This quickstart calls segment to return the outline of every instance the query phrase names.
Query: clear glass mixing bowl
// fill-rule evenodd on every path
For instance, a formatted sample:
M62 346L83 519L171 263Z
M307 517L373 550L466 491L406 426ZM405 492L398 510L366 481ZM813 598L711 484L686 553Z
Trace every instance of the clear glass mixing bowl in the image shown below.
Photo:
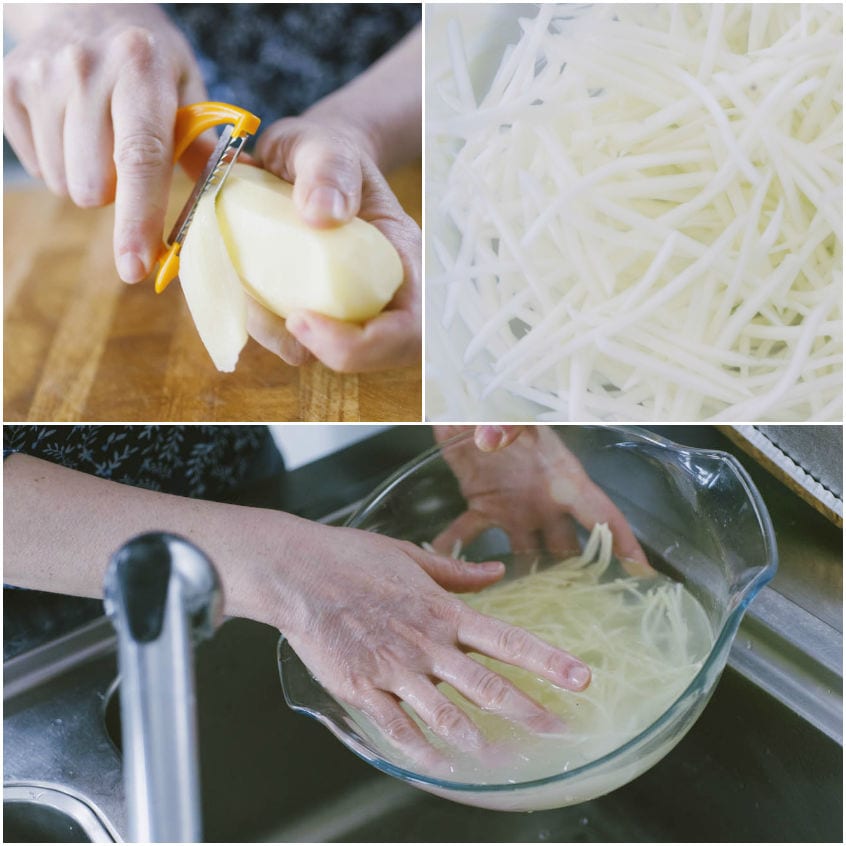
M744 611L759 590L772 578L778 564L771 518L749 476L735 458L724 452L685 448L640 429L604 426L561 426L553 429L592 479L622 511L656 570L684 584L705 610L716 636L710 654L684 692L649 726L610 753L577 768L526 782L471 784L432 777L411 770L376 746L343 706L328 694L282 638L279 644L279 668L285 698L291 707L318 720L358 755L382 771L432 793L466 804L501 810L525 811L561 807L595 798L629 782L665 756L689 730L709 700L725 664ZM418 543L428 542L465 510L465 503L449 462L471 453L474 462L494 461L496 456L477 451L469 429L404 466L376 490L353 515L347 525ZM491 528L462 552L469 559L512 558L508 536ZM512 467L500 484L518 509L535 481L528 469Z

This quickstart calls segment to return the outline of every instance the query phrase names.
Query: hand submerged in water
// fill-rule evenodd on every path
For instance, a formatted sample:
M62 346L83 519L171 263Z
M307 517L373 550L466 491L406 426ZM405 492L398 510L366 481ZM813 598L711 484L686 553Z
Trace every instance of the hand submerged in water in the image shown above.
M590 531L596 523L606 523L614 536L614 552L633 575L645 575L654 572L622 513L611 500L589 477L578 460L565 446L554 430L544 426L476 427L474 438L448 451L445 456L458 480L468 508L433 541L434 548L441 553L451 551L457 541L466 546L491 526L507 532L514 552L529 552L544 549L562 556L578 554L580 548L577 532L577 524ZM468 429L462 426L440 426L435 431L440 443Z
M563 727L558 719L500 675L468 656L469 650L526 669L560 687L577 692L590 682L590 668L569 653L551 646L526 631L472 610L450 591L476 591L499 580L505 571L501 562L470 563L427 552L413 544L354 529L321 527L311 530L309 538L291 549L295 556L300 549L303 561L286 562L285 604L290 610L275 613L291 646L328 691L363 714L384 733L391 742L418 763L432 766L437 760L437 754L403 704L415 712L434 734L459 750L478 753L486 745L482 733L469 716L437 687L446 681L470 702L537 732L559 732Z

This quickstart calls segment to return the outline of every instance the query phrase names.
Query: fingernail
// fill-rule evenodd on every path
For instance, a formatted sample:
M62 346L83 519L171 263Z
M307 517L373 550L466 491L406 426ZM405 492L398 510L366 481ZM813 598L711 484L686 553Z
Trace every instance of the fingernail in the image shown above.
M647 563L633 556L629 557L621 557L621 562L622 566L629 575L636 578L647 578L656 576L657 572Z
M501 562L495 561L485 561L475 565L486 573L495 574L502 573L505 569L505 565Z
M494 451L500 447L505 437L505 430L499 426L482 426L477 429L474 438L476 445L481 451L488 452Z
M345 196L336 188L329 186L319 186L310 193L306 202L305 211L308 221L317 223L328 221L343 222L347 217L347 204Z
M589 668L583 665L576 665L570 668L568 675L568 684L572 689L580 690L586 687L590 681L591 675Z
M125 282L130 284L142 281L147 276L145 267L140 257L133 253L125 253L118 256L117 268L120 278Z

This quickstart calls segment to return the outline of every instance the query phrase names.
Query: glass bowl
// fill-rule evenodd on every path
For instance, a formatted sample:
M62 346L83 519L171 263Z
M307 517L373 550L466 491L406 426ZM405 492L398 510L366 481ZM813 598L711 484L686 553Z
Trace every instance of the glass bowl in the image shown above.
M657 571L683 584L704 609L714 633L713 646L692 681L658 718L621 746L584 765L529 781L475 784L448 780L416 772L373 740L344 707L321 687L283 637L278 644L279 669L285 699L292 708L318 720L358 755L378 769L426 791L462 803L499 810L526 811L561 807L592 799L631 781L666 755L689 730L709 700L723 668L746 606L775 573L777 558L773 528L762 499L741 464L728 453L683 447L640 429L604 426L561 426L552 429L592 479L619 508ZM469 429L423 454L387 479L357 510L347 525L420 544L430 541L464 511L466 505L450 463L467 456L482 464L496 460L496 455L478 452ZM509 538L502 530L490 528L461 552L470 560L502 559L518 567L521 555L512 555ZM501 484L518 509L534 481L528 467L512 466Z

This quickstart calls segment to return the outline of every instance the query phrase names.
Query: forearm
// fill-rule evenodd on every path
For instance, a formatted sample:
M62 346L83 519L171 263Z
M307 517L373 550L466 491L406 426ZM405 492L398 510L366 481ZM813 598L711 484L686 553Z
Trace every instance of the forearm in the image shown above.
M195 543L215 564L223 585L225 614L271 622L278 614L274 597L280 583L280 567L271 568L267 562L284 562L287 539L297 547L306 533L313 531L311 523L280 512L215 503L154 492L108 481L25 455L13 455L4 463L4 580L6 584L74 595L100 597L109 557L129 538L149 530L178 533Z
M421 29L419 25L395 47L354 80L321 100L306 112L306 116L316 117L329 123L355 127L366 137L369 151L383 172L415 159L421 154L422 112Z
M23 40L38 32L47 24L55 21L60 17L69 18L80 18L96 15L103 29L112 23L130 21L147 26L168 24L168 18L161 8L155 4L122 3L118 4L63 4L15 3L4 6L4 24L5 34L15 42Z

